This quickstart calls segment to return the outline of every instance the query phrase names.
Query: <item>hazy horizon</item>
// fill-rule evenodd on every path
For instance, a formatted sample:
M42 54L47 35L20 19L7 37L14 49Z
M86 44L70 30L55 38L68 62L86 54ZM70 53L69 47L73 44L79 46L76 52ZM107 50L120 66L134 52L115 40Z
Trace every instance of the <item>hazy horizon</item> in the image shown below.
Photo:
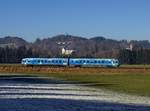
M150 43L150 40L144 39L139 40L135 39L117 39L109 37L102 36L98 36L88 37L81 36L68 34L67 33L67 37L69 35L69 36L80 37L82 38L89 39L97 37L104 37L106 39L110 39L118 41L127 40L127 42L129 42L133 40L134 42L134 40L139 41L149 41ZM16 37L24 39L25 41L33 43L34 42L38 39L42 40L45 39L56 37L62 35L66 35L66 34L57 34L57 35L45 37L40 37L42 38L39 37L35 38L31 41L32 40L27 40L26 38L19 36L13 36L9 35L1 37L0 38L11 37Z
M26 40L31 42L36 40L36 38L45 38L50 37L61 34L66 34L90 38L97 36L102 36L110 39L121 40L125 39L128 40L150 40L150 21L149 23L150 17L149 13L150 11L150 1L148 0L90 0L35 0L0 0L0 37L11 36L16 36L21 37Z

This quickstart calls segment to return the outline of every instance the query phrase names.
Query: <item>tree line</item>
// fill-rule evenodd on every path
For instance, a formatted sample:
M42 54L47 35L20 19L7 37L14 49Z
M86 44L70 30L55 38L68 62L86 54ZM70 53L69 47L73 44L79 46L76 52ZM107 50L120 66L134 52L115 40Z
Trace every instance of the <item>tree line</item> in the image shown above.
M120 50L118 56L118 58L121 64L150 64L150 49L142 49L134 50L130 50L122 49L124 50Z
M20 63L22 59L22 58L33 57L65 57L60 55L62 54L57 55L53 55L46 52L44 52L40 50L34 50L34 49L30 47L31 48L27 48L24 46L22 46L17 48L3 47L5 48L1 47L0 48L0 63ZM128 50L124 49L117 51L119 52L113 55L115 56L108 56L108 54L103 54L103 59L104 57L109 58L115 58L119 59L120 63L123 64L150 64L150 49L141 49L143 48L136 50ZM97 58L100 57L100 58L102 57L98 55L96 56L95 55L93 56L92 54L87 56L88 57L97 57ZM75 57L75 55L71 55L70 57ZM76 57L80 57L77 55L76 53Z
M22 46L18 48L11 48L7 47L3 48L0 48L0 63L20 63L22 59L22 58L29 57L38 57L39 56L38 53L33 53L32 49L30 48L28 49L24 46Z

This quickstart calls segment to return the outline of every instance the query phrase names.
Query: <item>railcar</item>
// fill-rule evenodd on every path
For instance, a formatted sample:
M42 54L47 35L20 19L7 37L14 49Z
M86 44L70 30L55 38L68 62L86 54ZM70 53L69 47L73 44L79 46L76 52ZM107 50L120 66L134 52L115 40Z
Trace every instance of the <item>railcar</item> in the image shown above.
M105 59L91 58L70 58L69 61L69 65L72 66L95 66L96 68L96 66L111 67L119 67L119 61L116 59Z
M67 66L68 64L68 59L66 58L26 58L22 59L22 60L21 64L26 65L46 65L61 66Z
M29 66L33 65L31 66L36 65L43 65L58 66L72 66L76 67L76 66L80 67L84 66L83 67L85 66L86 68L87 66L94 67L102 66L105 67L119 67L119 61L116 59L107 59L91 58L26 58L22 59L21 65L22 64L27 66L31 65Z

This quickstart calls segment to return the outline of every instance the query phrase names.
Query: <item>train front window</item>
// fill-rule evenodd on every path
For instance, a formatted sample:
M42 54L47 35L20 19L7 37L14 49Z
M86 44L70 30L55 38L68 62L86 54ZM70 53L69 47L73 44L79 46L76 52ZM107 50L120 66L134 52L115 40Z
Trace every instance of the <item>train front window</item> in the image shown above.
M118 61L113 61L113 63L118 64Z

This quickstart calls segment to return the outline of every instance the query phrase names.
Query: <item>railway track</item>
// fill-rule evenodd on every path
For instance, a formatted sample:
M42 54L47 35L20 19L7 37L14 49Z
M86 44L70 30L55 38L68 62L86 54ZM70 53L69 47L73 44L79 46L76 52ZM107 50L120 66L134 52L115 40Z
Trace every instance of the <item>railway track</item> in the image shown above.
M149 67L145 66L146 67L139 67L141 66L137 67L135 66L131 67L133 66L129 67L124 66L118 67L87 67L89 66L85 67L70 67L66 66L68 67L58 66L23 66L21 67L26 67L39 68L51 68L58 69L56 68L65 69L150 69L150 65Z
M45 66L24 66L20 65L16 66L10 65L6 66L8 65L0 65L0 72L3 73L81 73L85 74L84 73L88 74L99 73L111 73L109 74L114 73L140 73L138 72L145 73L150 73L150 67L146 66L144 67L138 66L140 67L135 66L131 67L133 66L127 67L128 66L123 66L115 68L101 67L61 67L55 66L57 67Z

